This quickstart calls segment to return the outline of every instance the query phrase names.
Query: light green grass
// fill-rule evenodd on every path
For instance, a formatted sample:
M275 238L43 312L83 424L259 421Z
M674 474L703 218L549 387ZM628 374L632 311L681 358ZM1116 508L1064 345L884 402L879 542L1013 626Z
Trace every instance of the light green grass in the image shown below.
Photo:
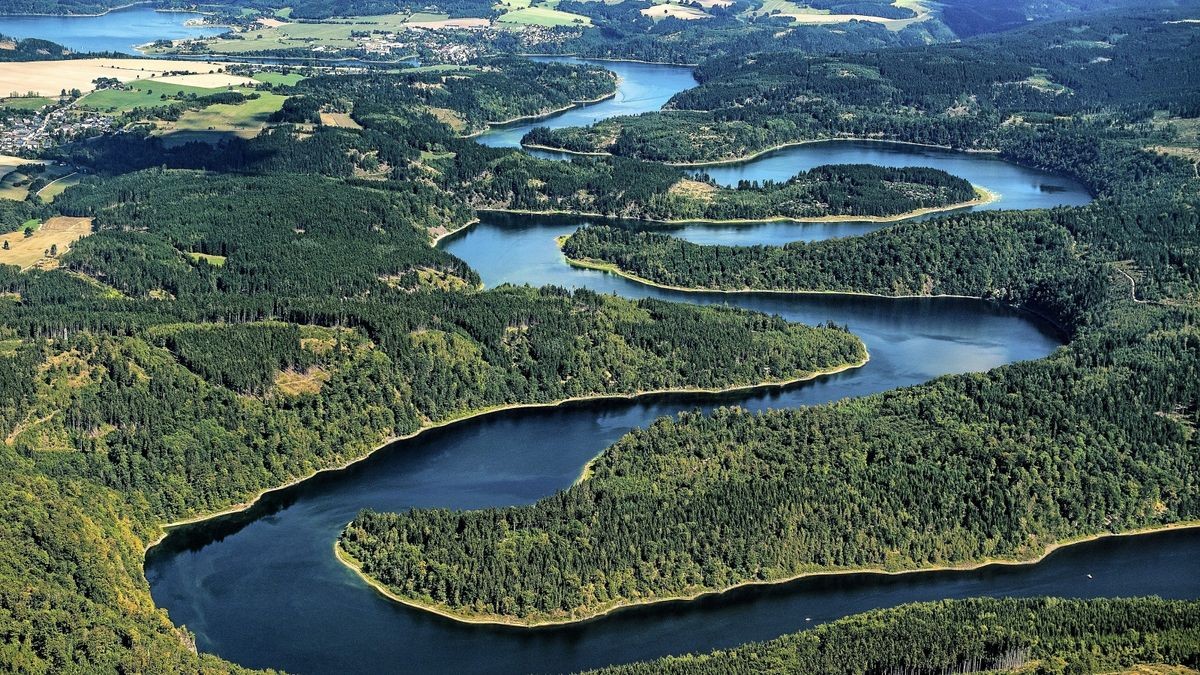
M546 26L550 27L579 25L590 26L591 22L589 18L581 15L561 11L544 7L527 7L527 8L511 11L499 17L498 21L505 23Z
M334 48L351 48L358 44L351 36L352 32L377 30L396 31L407 22L446 20L446 14L416 13L336 18L316 23L291 23L273 28L266 28L238 33L243 39L205 39L205 49L214 53L235 54L274 49L311 48L319 46Z
M61 194L67 189L79 183L82 179L83 175L79 173L71 173L59 178L55 179L38 191L37 195L44 201L49 202L53 202L56 197Z
M279 110L287 97L275 94L262 92L259 99L248 100L238 104L221 104L211 105L199 110L189 110L170 126L172 131L217 131L238 133L240 135L254 135L265 125L269 116Z
M227 257L223 256L191 252L187 252L185 255L197 262L204 261L215 267L220 267L224 265Z
M273 72L256 73L253 77L254 80L274 85L292 86L306 78L298 73L293 73L285 74Z
M803 0L764 0L760 7L749 12L753 15L767 15L777 10L779 15L790 17L797 24L834 25L852 20L868 21L881 24L891 31L898 31L910 25L926 20L932 16L921 0L893 0L892 6L907 8L915 12L916 16L904 19L893 19L864 15L842 14L833 14L829 10L817 9L807 6Z
M139 107L146 108L167 106L177 102L173 97L177 94L203 96L226 91L226 88L205 88L146 80L131 82L132 89L105 89L92 92L80 100L79 107L106 113L120 113L127 112ZM239 91L248 92L246 88L234 88Z
M290 19L292 12L293 11L291 7L284 7L274 11L274 15L279 18L285 20Z
M36 96L34 97L16 97L0 99L0 107L17 110L33 111L55 102L55 100L51 98Z

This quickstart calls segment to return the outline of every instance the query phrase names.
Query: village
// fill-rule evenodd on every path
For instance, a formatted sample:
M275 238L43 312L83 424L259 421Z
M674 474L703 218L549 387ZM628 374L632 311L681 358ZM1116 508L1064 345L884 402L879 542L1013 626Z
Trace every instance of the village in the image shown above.
M0 154L13 155L29 155L55 146L69 140L106 133L113 130L115 122L113 117L77 109L72 103L59 104L51 103L37 110L27 111L10 110L5 114L0 113Z

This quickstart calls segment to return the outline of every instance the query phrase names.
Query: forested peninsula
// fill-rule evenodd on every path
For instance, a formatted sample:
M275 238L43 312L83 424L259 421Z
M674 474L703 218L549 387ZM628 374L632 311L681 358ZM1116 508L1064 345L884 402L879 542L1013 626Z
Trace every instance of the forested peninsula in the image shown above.
M970 599L906 605L847 617L813 629L769 641L701 655L674 656L651 662L619 666L593 672L605 675L682 674L690 675L773 672L818 675L884 672L977 672L981 671L1059 673L1086 672L1193 672L1168 668L1131 670L1141 664L1195 665L1200 656L1200 603L1137 598L1085 600L1035 599Z
M169 147L156 137L133 131L62 146L55 157L89 169L90 175L49 204L34 201L0 209L6 231L56 215L90 220L90 233L34 268L0 267L0 430L0 492L5 514L0 553L5 644L0 663L13 670L171 672L238 669L216 657L195 653L191 636L155 607L141 569L145 547L160 537L162 524L238 508L262 492L364 457L382 443L440 423L507 406L668 390L711 390L782 383L863 362L863 343L840 326L805 327L769 316L728 308L630 300L559 288L504 287L480 292L478 275L459 259L429 245L434 236L472 221L473 207L437 180L437 164L454 158L446 149L476 146L391 81L372 90L365 79L348 76L345 91L367 87L361 97L320 97L316 110L348 109L365 123L360 131L282 120L256 138ZM514 73L580 74L517 61ZM471 120L476 98L454 97L455 116ZM480 120L505 110L481 104Z
M867 569L895 571L1038 558L1048 547L1089 536L1200 521L1200 449L1194 437L1200 345L1194 334L1199 184L1191 162L1143 149L1154 139L1124 98L1105 110L1122 124L1028 123L1007 130L1006 152L1031 164L1076 175L1096 193L1097 201L1085 207L1019 212L983 212L896 226L866 236L779 248L694 246L660 234L601 227L584 230L565 242L566 253L609 262L659 283L771 290L838 290L892 294L948 293L992 298L1036 311L1063 326L1072 342L1048 358L824 406L756 414L727 409L711 416L685 415L630 434L593 461L588 479L534 505L476 511L415 510L402 514L362 513L345 531L340 546L392 592L452 614L528 624L581 620L621 606L722 590L739 584L778 581L813 572ZM1147 24L1127 42L1159 38L1159 23Z
M532 130L523 141L540 146L682 164L728 163L792 144L840 138L891 140L970 150L1001 150L1005 138L1024 124L1050 123L1095 107L1123 106L1142 117L1154 109L1190 116L1196 103L1191 95L1182 95L1181 85L1200 77L1195 62L1184 54L1196 46L1163 11L1148 10L1144 15L1093 15L1084 20L1056 23L957 44L827 56L792 51L706 61L695 71L701 86L676 94L663 111L607 119L589 127ZM1177 77L1160 77L1167 70Z
M1037 66L981 40L912 51L876 51L824 61L831 72L792 90L780 78L816 56L792 52L741 58L748 50L818 45L812 52L924 44L939 25L892 32L877 24L786 29L769 17L746 26L728 17L691 29L636 18L638 32L561 42L599 54L696 57L720 39L746 38L700 69L706 84L648 123L665 128L661 143L633 133L619 156L555 162L478 144L465 136L511 117L535 115L609 94L614 79L595 67L491 58L437 71L355 74L315 73L271 86L286 101L257 137L171 144L137 126L46 150L45 157L80 169L79 182L49 202L37 197L0 206L0 228L15 240L57 218L78 218L79 237L24 267L0 265L0 670L19 672L242 672L239 666L196 649L196 637L155 605L143 569L146 549L169 523L239 508L263 492L360 459L390 439L505 406L553 404L564 399L776 384L857 365L867 357L864 344L841 325L804 326L741 309L617 298L585 290L504 286L485 290L467 263L429 244L493 208L687 218L866 215L951 206L974 191L940 171L821 166L787 182L726 188L640 156L678 161L735 155L772 144L809 109L818 129L1003 151L1009 158L1080 177L1098 197L1091 206L1042 212L962 214L812 247L707 249L611 224L577 233L567 250L701 287L868 289L882 294L950 292L982 296L1034 310L1060 323L1071 342L1048 358L814 408L753 414L734 409L679 415L630 434L594 460L579 484L531 505L478 511L362 512L337 544L391 594L450 614L518 623L571 621L621 606L822 571L874 568L893 571L1035 558L1049 546L1103 533L1176 526L1200 520L1197 299L1200 295L1199 183L1185 132L1197 116L1195 28L1185 14L1144 10L1021 31ZM1029 600L910 607L831 624L822 635L911 645L917 656L892 658L879 668L946 668L964 650L975 665L1021 654L1055 667L1161 662L1195 666L1194 602ZM292 2L299 18L380 9L370 0ZM686 152L682 106L694 108L713 138ZM825 106L817 79L866 92ZM642 7L590 3L611 27ZM951 623L962 626L928 664L920 659ZM112 3L28 1L21 6L104 7ZM856 664L832 638L816 652ZM993 89L1026 101L989 108ZM998 626L1014 637L997 643L976 626ZM912 81L883 70L908 63ZM907 625L929 630L892 640Z

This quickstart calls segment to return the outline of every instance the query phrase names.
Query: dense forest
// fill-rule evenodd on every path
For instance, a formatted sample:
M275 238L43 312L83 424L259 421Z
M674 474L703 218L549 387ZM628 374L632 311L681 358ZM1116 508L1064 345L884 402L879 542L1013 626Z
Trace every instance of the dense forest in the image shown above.
M857 674L892 672L945 672L1010 671L1048 673L1134 672L1134 666L1162 664L1196 668L1200 663L1200 603L1137 598L1109 600L1009 599L975 599L913 604L851 616L810 630L769 641L703 655L687 655L596 671L607 675L676 674L790 673L814 675Z
M55 60L67 58L71 55L70 51L61 45L47 40L34 38L16 39L0 34L0 62L11 61Z
M705 287L871 292L889 295L951 293L988 297L1032 309L1056 320L1074 339L1049 358L819 407L751 415L737 410L665 420L622 439L594 461L587 480L533 505L466 512L416 510L401 514L362 513L345 531L340 545L365 571L402 596L462 615L526 621L575 621L617 606L834 569L904 569L1036 556L1050 544L1086 536L1200 519L1200 449L1193 434L1200 402L1194 296L1200 280L1200 188L1192 163L1142 150L1155 132L1138 121L1143 101L1120 99L1107 108L1109 124L1031 123L1004 131L1006 153L1027 163L1076 175L1098 195L1092 205L1048 211L976 213L896 226L866 236L782 247L707 247L617 225L586 228L565 242L568 255L601 260L657 282Z
M359 456L381 439L474 410L512 402L546 402L569 396L682 386L720 387L789 378L861 359L861 343L839 329L806 329L745 312L603 298L583 291L511 289L466 294L443 287L448 274L470 289L478 278L458 260L426 245L426 229L462 221L470 211L426 184L370 181L353 187L331 177L356 180L335 158L362 141L345 132L322 132L297 144L295 133L284 130L217 150L202 145L165 153L152 139L105 139L68 151L115 159L112 169L169 163L239 171L241 176L155 168L119 177L92 178L61 196L53 208L16 201L3 210L7 228L55 212L94 217L97 232L77 243L57 271L20 274L5 268L3 317L5 353L0 359L4 401L6 511L4 592L0 604L7 641L2 663L14 670L117 669L170 672L231 666L189 651L190 638L154 608L140 573L141 547L157 534L155 523L225 507L262 489ZM117 614L115 597L132 598Z
M272 487L360 457L386 439L481 410L574 397L688 387L718 388L782 381L861 362L865 346L841 326L806 327L752 312L614 297L553 287L478 289L479 276L462 261L429 245L431 237L465 225L479 208L559 208L639 216L740 217L783 210L879 214L948 203L971 195L965 182L925 170L822 166L787 182L723 190L672 167L621 157L551 163L460 137L504 117L533 114L611 92L613 78L597 68L498 59L451 72L321 76L285 89L290 101L260 137L172 148L134 131L63 146L54 155L93 174L49 204L33 199L0 207L3 229L57 214L93 218L93 232L40 269L0 268L0 669L18 672L227 672L237 666L196 652L192 636L155 607L141 568L145 547L168 521L228 508ZM713 130L746 129L745 150L844 122L853 134L1001 148L1011 159L1080 176L1098 195L1093 206L1032 213L983 213L897 226L867 237L781 249L707 249L612 224L575 234L566 249L690 284L983 295L1037 310L1062 324L1073 341L1049 358L816 408L753 415L732 409L667 419L629 435L593 463L587 481L533 505L473 512L362 513L341 537L341 547L400 595L471 614L561 618L623 603L818 570L869 566L893 569L1035 555L1053 541L1200 518L1196 310L1200 270L1195 166L1140 150L1166 138L1150 115L1195 116L1193 41L1154 12L1124 23L1110 17L1020 33L1010 56L991 40L827 58L812 54L918 44L951 36L935 23L896 32L865 22L833 31L718 15L706 26L644 20L614 34L642 5L588 3L589 15L610 17L572 46L685 60L765 48L811 51L705 62L702 87L677 98L673 115ZM861 663L864 671L1024 663L1072 672L1147 661L1196 666L1194 605L1154 601L1027 601L943 603L865 615L729 655L731 659L797 658L797 665ZM295 4L298 16L397 10L398 3L314 0ZM661 142L629 135L630 155L691 158L665 122ZM876 665L849 651L865 642L927 659ZM759 670L721 656L636 666ZM362 130L319 126L320 112L347 112Z
M788 52L707 61L696 70L701 86L676 95L663 112L607 119L591 127L539 131L525 140L578 152L601 152L666 162L704 162L742 157L786 143L841 137L880 138L963 148L1002 148L1006 138L1028 124L1117 105L1142 120L1156 109L1192 117L1200 104L1193 82L1200 78L1200 37L1184 23L1170 23L1178 13L1164 10L1141 17L1093 16L1069 25L1038 26L998 37L949 45L831 57ZM1112 120L1102 113L1092 119L1102 125ZM1158 77L1161 72L1174 72L1176 77Z
M889 168L861 165L829 165L802 172L782 183L746 184L734 189L721 187L709 179L691 177L678 169L619 158L577 158L570 162L537 160L520 153L504 152L491 159L471 153L462 153L441 173L442 183L452 192L464 197L477 208L537 212L572 212L657 221L807 219L830 217L888 217L921 209L943 208L973 200L977 196L971 183L938 170L921 168Z
M595 65L542 62L513 58L490 59L478 66L443 72L417 72L394 75L379 74L322 76L302 80L293 90L319 101L328 109L342 109L360 119L372 116L394 116L409 108L433 112L460 132L476 132L486 129L489 124L521 117L542 115L580 102L591 101L613 95L617 80L613 73ZM311 114L287 117L288 107L282 120L296 122L316 121ZM306 104L300 98L290 105L304 108Z
M0 210L8 230L57 213L93 219L93 232L53 260L57 268L24 272L0 266L0 470L5 474L0 668L33 672L120 670L150 673L234 669L214 658L195 655L188 635L154 608L141 573L142 547L159 534L158 524L248 500L254 493L359 457L389 438L433 423L512 403L550 403L568 397L690 387L723 388L787 380L862 361L862 342L839 327L803 327L776 318L726 308L701 308L649 300L635 302L559 288L478 290L479 278L461 260L429 246L430 235L463 226L473 208L435 180L421 156L424 149L475 146L419 107L386 104L385 88L343 101L368 127L358 132L283 122L257 139L167 148L158 139L131 132L62 147L59 158L93 168L93 174L49 204L13 201ZM585 72L579 85L612 87L607 74L591 79ZM359 91L362 81L347 77L345 91ZM453 99L468 114L471 95Z

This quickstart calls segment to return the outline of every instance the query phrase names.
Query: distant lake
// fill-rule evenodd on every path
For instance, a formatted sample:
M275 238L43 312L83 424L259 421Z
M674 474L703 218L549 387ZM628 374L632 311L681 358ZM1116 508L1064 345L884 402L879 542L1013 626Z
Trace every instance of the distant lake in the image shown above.
M0 34L18 38L38 38L53 41L78 52L94 52L109 51L136 54L135 46L161 39L180 39L217 35L228 29L220 27L201 27L184 25L188 20L201 18L202 14L186 12L158 12L146 5L139 5L96 16L0 16Z

